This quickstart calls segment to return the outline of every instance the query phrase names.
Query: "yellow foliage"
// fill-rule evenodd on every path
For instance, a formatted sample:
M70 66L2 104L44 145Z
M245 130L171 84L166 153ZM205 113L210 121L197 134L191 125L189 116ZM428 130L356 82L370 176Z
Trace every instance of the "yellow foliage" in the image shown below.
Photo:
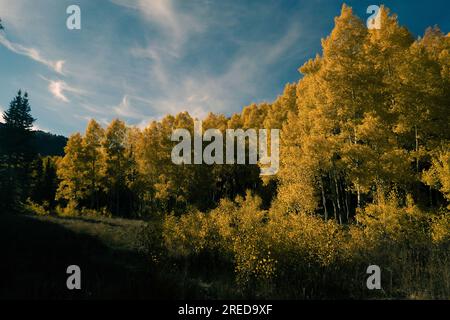
M436 217L433 219L432 228L432 236L433 242L437 243L438 244L446 243L450 243L450 212L447 211L441 215Z

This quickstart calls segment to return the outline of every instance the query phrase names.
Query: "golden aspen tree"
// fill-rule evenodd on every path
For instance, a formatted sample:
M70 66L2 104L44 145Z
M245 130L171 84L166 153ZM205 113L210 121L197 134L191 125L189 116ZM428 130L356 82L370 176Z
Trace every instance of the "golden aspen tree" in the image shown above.
M103 147L105 155L105 183L108 195L108 206L110 210L116 214L121 214L121 199L126 186L125 179L126 166L125 147L127 128L123 121L116 119L110 123L105 132L105 138L103 142Z
M450 146L447 147L440 151L432 160L432 164L431 168L423 173L422 180L428 185L432 188L441 192L447 200L448 204L447 208L450 209ZM433 205L433 202L431 198L431 205Z
M90 207L98 210L100 205L99 200L99 193L104 189L104 154L101 148L104 137L104 130L95 120L91 120L88 125L83 140L82 145L84 157L84 162L86 166L86 171L83 175L83 179L88 186L88 196L90 199Z
M83 154L83 138L78 132L70 137L65 148L65 156L57 162L57 174L60 181L56 196L56 200L63 200L68 202L68 206L73 207L77 207L85 195L85 183L83 177L83 173L85 170L85 164Z
M395 95L395 102L393 110L396 114L396 122L394 130L400 137L405 148L410 151L415 163L415 172L419 175L423 168L422 162L427 162L429 158L429 153L449 138L449 121L448 96L448 83L442 76L443 69L439 62L439 56L442 51L439 44L445 37L441 34L428 30L424 38L413 43L406 55L406 61L398 66L397 88Z
M285 86L282 96L281 95L272 103L268 109L267 114L264 120L263 127L267 129L282 129L283 124L287 121L288 113L297 113L296 97L297 83L290 83Z
M136 216L141 216L144 212L144 205L142 195L143 195L143 191L146 187L140 177L138 167L137 161L139 141L141 138L142 134L139 128L135 127L128 127L125 143L125 160L126 164L125 175L125 183L127 188L128 204L128 209L130 213Z

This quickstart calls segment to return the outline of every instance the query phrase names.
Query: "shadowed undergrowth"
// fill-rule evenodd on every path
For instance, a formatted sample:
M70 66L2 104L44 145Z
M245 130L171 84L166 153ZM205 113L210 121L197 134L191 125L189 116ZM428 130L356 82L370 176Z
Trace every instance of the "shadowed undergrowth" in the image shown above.
M104 219L42 218L18 215L0 215L0 246L1 258L0 271L2 275L0 282L0 298L50 299L127 298L168 298L172 296L170 285L166 283L159 283L146 267L146 260L137 252L132 235L133 228L139 228L139 222L126 222L118 219L113 222ZM69 291L66 287L67 267L74 264L80 266L82 275L82 290Z

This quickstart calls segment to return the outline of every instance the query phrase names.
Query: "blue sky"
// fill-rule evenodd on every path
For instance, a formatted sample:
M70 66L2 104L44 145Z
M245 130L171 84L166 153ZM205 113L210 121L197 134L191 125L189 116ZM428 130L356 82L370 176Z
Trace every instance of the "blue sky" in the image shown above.
M286 83L297 81L300 76L297 70L303 63L321 50L320 40L329 34L344 2L332 0L133 0L0 0L0 15L6 30L0 37L0 110L5 110L19 88L29 91L36 128L64 135L84 130L88 119L95 118L104 125L117 116L132 125L143 126L151 120L162 118L165 114L186 111L197 117L202 117L211 111L228 115L253 102L271 101L281 93ZM450 3L446 0L395 0L384 2L415 35L421 35L427 26L439 25L444 32L450 32ZM74 3L81 7L82 30L66 29L66 8ZM377 3L372 0L345 1L361 19L367 20L366 8Z

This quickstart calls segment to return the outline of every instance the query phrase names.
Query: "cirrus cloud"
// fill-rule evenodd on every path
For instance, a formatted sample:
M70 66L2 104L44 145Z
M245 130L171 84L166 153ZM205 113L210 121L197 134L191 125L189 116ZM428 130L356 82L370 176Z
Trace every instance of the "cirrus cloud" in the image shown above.
M54 80L48 79L42 76L41 77L41 78L48 82L48 90L52 95L52 96L58 100L59 100L69 104L70 100L67 96L67 93L69 93L77 95L77 96L85 94L85 92L84 91L69 85L64 81L62 80Z
M20 44L9 41L4 35L0 34L0 43L5 47L11 51L17 54L25 56L35 61L45 65L60 74L63 74L63 68L65 61L63 60L56 60L54 61L43 57L40 51L34 48L27 47Z

